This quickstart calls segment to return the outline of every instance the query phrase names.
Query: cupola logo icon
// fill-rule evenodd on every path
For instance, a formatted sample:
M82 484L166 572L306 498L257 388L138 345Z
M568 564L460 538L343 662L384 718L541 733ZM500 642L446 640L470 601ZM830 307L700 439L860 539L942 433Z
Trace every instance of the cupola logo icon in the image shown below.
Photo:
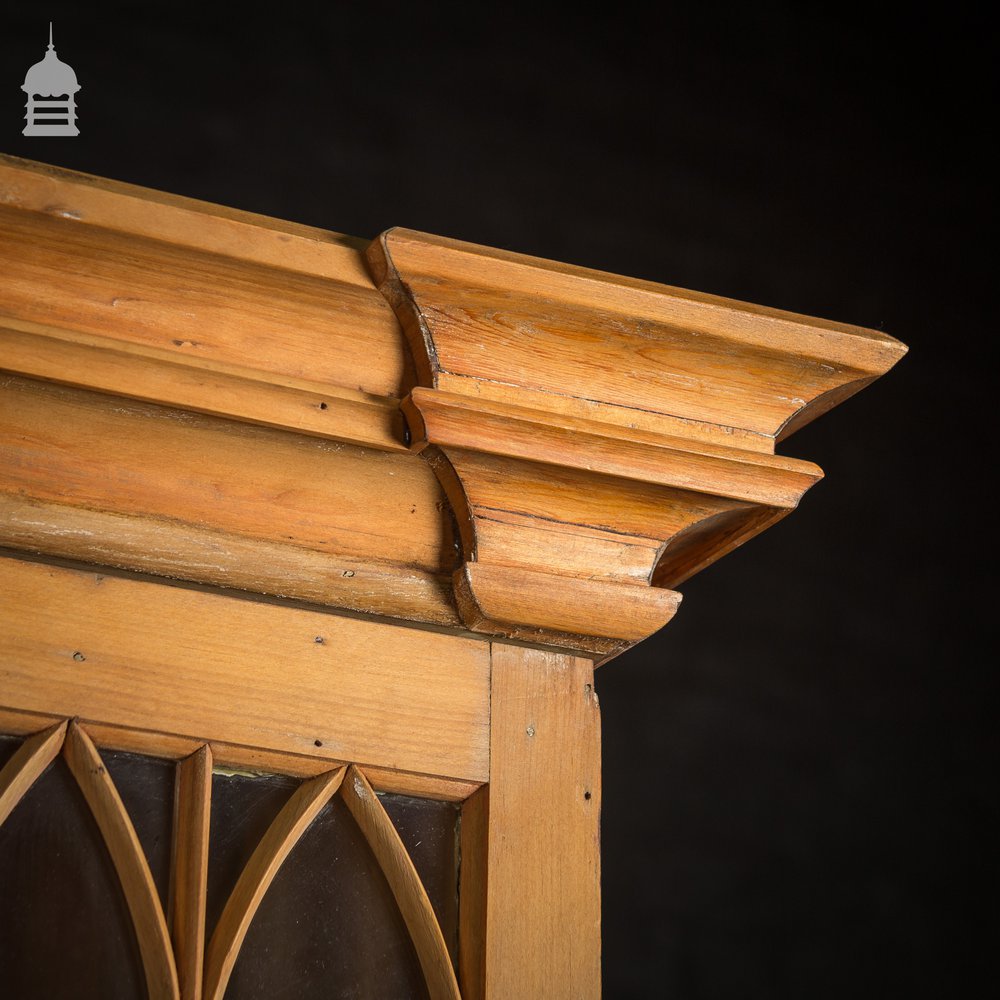
M28 69L22 89L27 94L26 117L27 124L22 133L27 136L76 136L80 134L76 121L75 94L82 89L72 68L57 57L52 39L52 23L50 22L49 41L48 48L43 59Z

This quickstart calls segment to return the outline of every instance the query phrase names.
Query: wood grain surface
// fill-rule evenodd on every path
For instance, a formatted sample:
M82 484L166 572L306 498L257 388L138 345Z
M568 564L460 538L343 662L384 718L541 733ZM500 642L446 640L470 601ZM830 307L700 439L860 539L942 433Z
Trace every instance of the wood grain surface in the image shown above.
M221 362L264 377L290 377L382 395L399 395L406 382L406 354L395 317L366 274L357 241L341 235L75 173L6 156L0 159L0 255L4 276L3 314L52 327L110 338L125 344L158 348L194 368Z
M14 318L0 319L0 366L8 372L209 414L392 451L406 451L397 401L350 387L319 386L306 380L255 372L219 362L190 365L164 349L122 343L107 337L56 328Z
M811 463L773 455L777 441L889 370L906 348L884 333L401 229L392 229L367 246L352 238L3 156L0 160L0 370L10 373L0 384L0 544L41 554L313 602L334 608L581 652L601 662L662 627L676 608L675 586L788 514L822 473Z
M208 868L213 757L209 745L203 745L188 757L178 763L176 772L171 874L171 929L181 1000L201 1000L206 929L206 899Z
M485 642L146 582L0 557L0 690L11 707L224 743L341 761L480 783L488 780L489 662Z
M78 724L70 723L62 751L96 821L119 878L132 920L143 964L150 1000L180 1000L179 986L170 937L156 887L143 850L131 821L111 778L91 740Z
M623 422L622 410L634 415L624 422L670 434L692 422L704 431L715 426L719 436L732 432L760 450L772 450L775 439L850 395L887 370L904 354L905 347L884 333L443 238L396 227L371 243L366 254L376 282L395 308L416 356L422 385L577 415Z
M417 457L364 448L9 376L0 376L0 542L53 555L293 597L354 610L443 624L456 623L447 584L455 557L448 504L431 470Z
M486 998L543 997L553 1000L589 1000L600 996L600 723L591 662L583 658L494 643L492 661L491 779L489 788L486 899L485 992Z
M435 913L414 866L393 824L362 771L351 765L341 788L341 794L374 854L392 891L411 937L427 984L431 1000L461 1000L454 969Z
M391 229L371 243L366 254L373 278L394 308L414 354L418 384L401 404L414 442L437 473L457 518L465 563L453 576L458 611L466 627L498 636L587 652L601 662L666 624L677 598L624 583L670 589L785 516L823 473L813 464L773 455L776 441L877 378L901 357L906 348L886 334L401 229Z
M255 746L214 741L208 743L193 737L81 718L93 743L101 749L117 750L182 762L205 746L210 750L214 765L254 774L280 774L298 778L310 778L329 771L332 766L351 763L330 757L322 746L312 746L311 753L278 751ZM366 777L377 791L437 799L461 804L483 786L484 781L459 779L368 764L365 768ZM65 720L57 714L29 711L0 705L0 733L21 736L31 736L44 727L58 726Z
M4 822L33 784L60 752L64 741L67 723L63 721L55 723L46 729L29 736L0 770L0 826Z
M489 786L484 786L471 795L462 805L460 829L459 910L458 973L463 1000L483 1000L486 994L487 899L488 894L489 844Z

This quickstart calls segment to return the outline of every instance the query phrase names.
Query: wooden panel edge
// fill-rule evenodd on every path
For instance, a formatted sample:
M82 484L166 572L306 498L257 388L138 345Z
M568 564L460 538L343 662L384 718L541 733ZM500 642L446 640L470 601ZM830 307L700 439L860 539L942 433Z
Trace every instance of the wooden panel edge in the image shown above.
M328 772L332 767L345 766L354 762L336 760L326 757L282 753L262 748L208 741L214 767L258 775L275 774L305 779ZM205 738L125 727L99 720L80 717L79 721L99 749L115 750L181 762L207 744ZM361 762L367 777L377 791L461 804L483 786L483 782L392 769ZM62 717L0 706L0 734L22 736L38 732L40 728L59 723Z
M175 779L175 798L172 845L170 920L181 1000L201 1000L203 977L213 759L210 746L204 745L177 764Z
M6 588L5 602L0 602L0 645L5 663L5 701L20 710L63 717L75 715L136 730L163 731L195 740L326 759L330 766L343 761L479 784L488 776L488 647L483 641L250 600L6 558L0 560L0 588ZM376 711L390 690L399 709L378 728L364 725L365 712ZM152 600L170 627L151 632L147 623ZM269 667L279 648L285 665L279 674ZM346 661L342 670L330 671L335 655ZM46 607L44 630L38 622L37 608Z
M62 721L28 737L0 770L0 827L38 778L62 750L68 722Z
M492 643L490 810L488 840L486 990L487 997L542 996L556 1000L591 1000L600 996L600 719L591 663L582 658ZM543 871L546 878L535 880L530 893L523 892L523 871Z
M489 802L489 785L479 789L462 804L461 813L459 887L459 951L458 972L463 1000L485 1000L485 974L487 926Z
M200 249L333 279L362 288L373 287L360 255L368 240L194 199L5 154L0 154L0 182L4 203L22 210ZM247 238L250 233L263 237L255 243Z
M431 1000L462 1000L449 953L435 913L414 866L392 822L360 768L351 765L341 788L341 795L372 850L387 880L408 929L421 965Z
M275 819L251 856L232 891L206 950L203 995L206 1000L222 1000L232 971L251 921L280 867L311 822L339 788L346 770L338 768L307 781L300 785Z
M235 370L221 364L194 363L151 348L9 318L0 319L0 370L75 387L143 401L388 451L406 452L398 400L348 388L265 376L263 372Z
M180 1000L177 972L165 918L146 858L130 818L95 746L81 727L73 721L69 726L63 748L63 755L96 821L115 867L131 914L143 963L150 1000Z

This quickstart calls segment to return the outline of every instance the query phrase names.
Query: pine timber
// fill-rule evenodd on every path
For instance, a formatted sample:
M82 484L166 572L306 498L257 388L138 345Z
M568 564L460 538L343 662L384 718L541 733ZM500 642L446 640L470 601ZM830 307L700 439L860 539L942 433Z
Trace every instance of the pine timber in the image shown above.
M885 373L906 350L886 334L396 228L370 242L0 155L0 549L0 732L30 735L0 777L0 812L10 809L61 746L103 828L135 915L152 996L221 996L253 912L280 862L338 784L382 864L414 938L433 995L456 996L456 979L424 890L372 788L462 801L458 973L462 997L598 997L600 988L600 726L592 668L653 633L677 612L684 580L789 514L823 472L809 462L774 454L778 442ZM204 888L212 765L296 775L307 782L260 846L204 956ZM178 760L172 920L175 950L128 817L100 762L97 745Z
M493 643L491 774L488 798L488 832L482 862L485 868L485 939L480 943L485 998L532 997L573 1000L600 996L600 712L593 686L593 664L584 658Z
M372 243L4 156L0 160L0 364L0 515L0 544L24 551L301 600L337 609L582 653L601 662L662 627L678 609L677 585L788 514L822 473L811 463L774 455L776 442L885 373L906 349L886 334L401 229L390 230Z
M368 843L385 876L405 922L422 968L431 1000L461 1000L454 969L435 913L414 866L391 820L362 771L352 764L341 787L341 795Z
M479 641L227 596L0 557L0 691L3 703L21 710L192 738L257 748L258 752L307 755L327 761L327 769L343 761L476 783L488 781L489 649Z
M254 774L279 774L299 778L310 778L329 771L331 766L350 763L323 754L323 748L313 746L313 753L293 753L214 740L206 744L204 740L153 729L142 729L86 719L86 730L94 744L101 749L116 750L183 762L207 745L212 755L213 766ZM484 785L483 781L456 779L382 766L365 765L366 777L378 792L396 793L462 804ZM63 725L67 720L56 713L35 712L0 706L0 733L19 736L35 734L42 728Z
M211 794L213 759L210 747L204 744L177 765L176 774L172 848L170 921L181 1000L201 1000L202 994L209 850Z
M464 566L453 575L460 618L471 630L574 649L605 659L669 622L678 604L660 589L672 587L786 515L822 474L814 464L774 456L775 442L871 382L899 359L906 348L881 333L400 229L392 229L368 246L367 256L377 283L393 306L410 345L420 383L402 403L414 447L428 455L458 518Z
M95 819L119 877L132 920L144 968L150 1000L180 1000L177 972L168 929L156 887L135 829L113 782L98 752L87 734L75 721L68 728L63 746L63 755Z
M66 721L53 724L48 728L30 735L0 770L0 824L1 826L26 793L60 752L63 745L67 725Z

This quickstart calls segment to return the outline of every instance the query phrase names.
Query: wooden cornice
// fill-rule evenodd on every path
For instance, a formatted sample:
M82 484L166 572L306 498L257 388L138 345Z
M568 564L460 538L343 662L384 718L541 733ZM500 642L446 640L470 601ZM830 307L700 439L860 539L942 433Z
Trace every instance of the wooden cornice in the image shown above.
M680 582L791 511L821 473L814 464L774 455L775 443L884 373L906 349L884 334L394 228L369 245L343 236L9 158L0 160L0 401L0 545L56 556L295 598L349 611L585 652L602 660L654 632L674 615Z
M377 283L395 310L409 341L420 383L402 404L415 446L428 456L458 516L464 560L453 576L460 615L468 628L609 653L654 632L674 615L680 596L668 590L789 512L822 474L815 464L774 456L775 442L872 381L896 362L906 348L884 334L394 228L372 243L366 254Z
M422 385L619 425L772 453L776 442L885 373L906 352L903 344L879 332L400 229L392 229L371 244L366 253L377 284L395 308L412 349Z

